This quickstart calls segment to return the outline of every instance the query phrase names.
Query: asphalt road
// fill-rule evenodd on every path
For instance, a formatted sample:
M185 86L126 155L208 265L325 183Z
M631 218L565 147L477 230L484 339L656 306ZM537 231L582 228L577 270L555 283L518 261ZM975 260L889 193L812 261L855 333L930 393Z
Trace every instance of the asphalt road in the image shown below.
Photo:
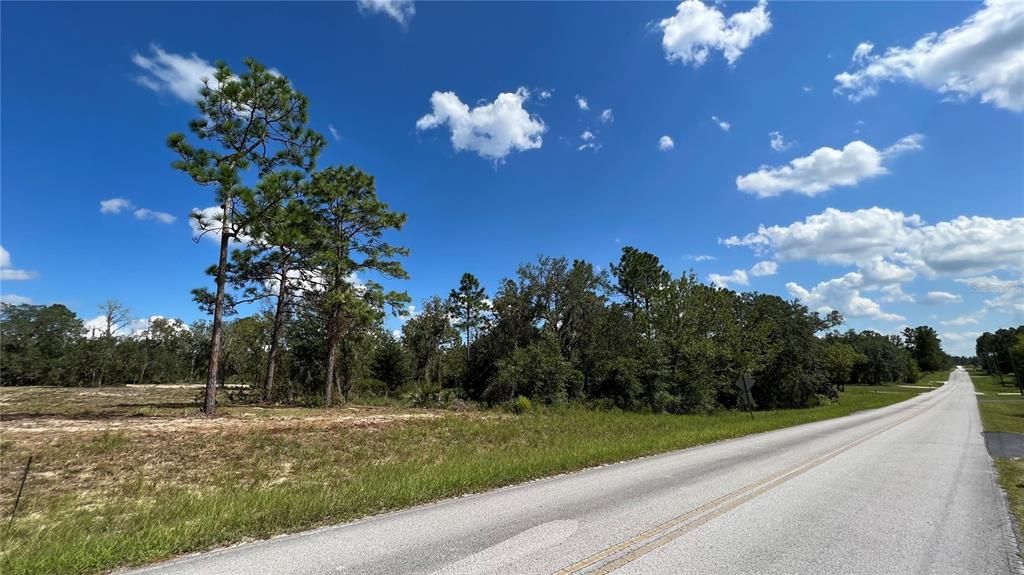
M976 574L1021 573L1007 508L984 445L973 389L966 373L956 371L944 387L887 408L576 473L337 526L199 555L145 569L139 573L294 574L302 573L401 574L537 573L708 574Z

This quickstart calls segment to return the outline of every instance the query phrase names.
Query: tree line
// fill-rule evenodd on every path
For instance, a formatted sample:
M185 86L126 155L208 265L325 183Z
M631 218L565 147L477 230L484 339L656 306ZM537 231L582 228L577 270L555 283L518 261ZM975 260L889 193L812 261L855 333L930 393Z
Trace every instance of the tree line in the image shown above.
M189 124L190 135L171 133L167 143L177 157L173 167L213 192L218 208L192 214L198 229L219 241L218 260L208 271L214 287L195 289L193 298L211 319L187 326L174 320L156 320L141 332L124 336L117 328L118 312L100 334L84 334L81 320L63 306L4 306L1 317L4 358L0 371L3 384L98 385L206 378L204 413L215 413L217 388L233 383L254 389L261 400L333 404L352 397L404 397L421 404L465 400L496 404L524 400L549 404L577 402L603 407L683 413L737 407L743 401L732 384L743 373L754 377L753 403L759 408L804 407L834 395L847 384L915 381L922 370L944 369L951 364L933 328L922 326L891 337L873 332L836 331L843 318L836 312L821 316L797 301L760 293L739 293L703 284L690 272L673 277L655 255L627 246L618 260L602 269L587 261L543 256L522 265L490 294L470 272L445 296L428 297L414 316L407 311L411 298L404 291L386 290L377 280L407 279L401 260L409 251L391 241L407 219L378 198L373 177L354 166L317 167L316 159L327 141L308 126L308 101L283 76L250 59L238 76L222 63L201 90L197 118ZM406 316L399 335L383 329L387 312ZM231 319L256 305L259 313Z

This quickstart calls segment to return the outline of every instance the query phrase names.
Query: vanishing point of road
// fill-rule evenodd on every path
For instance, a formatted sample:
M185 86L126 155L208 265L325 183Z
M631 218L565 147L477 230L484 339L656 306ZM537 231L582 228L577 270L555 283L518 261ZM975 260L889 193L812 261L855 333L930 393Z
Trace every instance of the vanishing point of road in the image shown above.
M759 574L1022 574L1007 506L985 447L973 388L966 372L955 371L945 386L886 408L574 473L308 532L188 557L139 571L151 574L469 574Z

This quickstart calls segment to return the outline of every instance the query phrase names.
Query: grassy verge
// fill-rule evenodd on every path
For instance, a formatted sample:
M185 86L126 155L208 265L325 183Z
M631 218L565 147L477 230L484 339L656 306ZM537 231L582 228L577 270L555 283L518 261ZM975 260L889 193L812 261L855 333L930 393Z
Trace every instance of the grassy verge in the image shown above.
M947 380L949 376L949 370L942 370L940 371L924 372L913 385L931 387L936 388L942 386Z
M76 391L75 405L57 410L38 396L67 390L35 390L19 400L4 389L0 487L4 512L9 514L24 460L31 454L36 458L13 528L0 527L0 571L6 574L92 572L153 561L196 550L344 521L362 516L596 465L844 415L905 400L922 391L892 386L869 388L850 386L837 403L813 408L756 413L753 421L747 413L681 416L588 411L573 409L539 411L515 417L502 412L465 412L356 407L329 410L226 408L222 417L207 419L177 414L182 393L163 390L156 401L125 401L117 390ZM148 415L127 417L116 410L134 414L142 403Z
M1005 385L1000 385L996 377L985 375L971 370L970 376L977 392L984 395L978 395L979 410L984 431L1024 433L1024 398L1017 394L1011 395L1002 395L1011 392L1016 392L1016 388L1012 385L1012 376L1003 376ZM999 481L1007 495L1011 511L1017 519L1018 541L1024 541L1024 498L1024 461L1017 459L995 458L994 462L999 476Z

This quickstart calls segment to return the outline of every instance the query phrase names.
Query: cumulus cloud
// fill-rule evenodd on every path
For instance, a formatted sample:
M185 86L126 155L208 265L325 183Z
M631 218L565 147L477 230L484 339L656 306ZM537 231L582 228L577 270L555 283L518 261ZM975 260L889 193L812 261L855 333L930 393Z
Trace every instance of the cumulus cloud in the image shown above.
M588 130L584 130L580 135L580 138L583 143L576 149L579 151L590 149L596 151L600 149L601 145L596 140L595 134Z
M929 304L937 304L956 303L962 301L962 297L960 295L942 291L928 291L923 300L923 302Z
M451 143L456 150L470 150L489 160L502 161L511 151L523 151L540 148L543 142L542 135L547 129L542 120L526 111L523 106L531 94L524 88L520 88L514 92L500 93L493 102L482 104L472 108L462 102L454 92L434 92L431 98L432 112L421 117L416 124L417 130L427 130L447 125L451 132Z
M216 243L220 243L221 232L224 227L224 214L223 209L219 206L210 206L205 208L193 208L189 220L189 224L192 231L192 237L195 240L205 237ZM232 238L232 241L243 243L248 243L254 240L252 236L242 234ZM228 227L229 233L232 228Z
M887 321L902 321L906 318L897 314L884 311L878 303L862 294L863 285L863 277L854 271L841 277L819 283L809 290L794 282L787 283L786 288L792 296L800 300L811 309L824 313L834 310L841 312L845 317L856 318L866 318Z
M749 271L738 269L727 275L712 273L708 275L711 282L716 286L722 288L728 288L730 284L735 284L744 286L749 285L749 276L761 277L775 275L778 269L778 264L774 261L762 261L755 264ZM715 260L714 256L696 256L696 261Z
M664 135L659 138L658 148L662 151L666 151L670 150L674 148L674 141L670 136Z
M781 152L792 146L792 142L786 142L782 134L778 131L769 132L770 145L773 150Z
M983 293L998 294L1015 291L1024 292L1024 280L1004 280L992 275L957 279L954 281L967 285L977 292Z
M722 120L718 117L713 115L711 118L714 123L723 131L730 131L731 125L729 122Z
M207 61L194 54L186 56L167 52L153 43L150 47L151 56L147 56L137 53L133 55L132 62L145 72L135 77L137 83L157 93L167 92L188 103L194 103L199 97L199 91L202 87L204 79L214 81L215 68Z
M391 18L400 24L403 28L407 26L409 22L415 14L415 5L413 0L357 0L357 6L362 13L383 14Z
M855 63L864 63L869 57L874 47L874 44L870 42L861 42L855 49L851 60Z
M8 281L25 280L35 279L37 276L37 272L13 268L10 253L0 245L0 280Z
M100 201L100 212L104 214L117 214L124 210L133 207L131 202L122 198L112 198L110 199Z
M1018 0L988 0L983 7L959 25L939 33L926 34L909 47L892 47L880 55L873 54L873 45L868 42L861 43L854 52L852 70L837 75L835 92L848 95L851 100L857 101L877 94L881 84L886 82L907 81L958 99L978 98L997 107L1017 112L1024 111L1024 4Z
M329 132L334 140L340 140L340 133L333 124L328 124L328 128Z
M553 90L549 90L545 89L544 90L540 90L538 97L539 99L544 100L551 98L553 95Z
M974 313L970 314L964 314L950 320L943 320L939 322L941 325L954 326L960 327L970 325L976 325L979 323L979 319L982 314L978 313Z
M902 291L902 286L899 284L893 284L891 285L886 285L879 290L882 294L881 301L886 303L901 302L914 303L915 299L913 296Z
M757 276L769 276L777 274L778 264L774 261L761 261L754 265L750 270L750 275Z
M575 100L580 110L585 110L583 111L589 110L589 105L587 99L579 95L575 95Z
M698 255L692 258L694 259L694 260L699 262L704 261L714 261L718 259L714 256L710 255Z
M708 276L713 285L720 288L728 288L732 284L742 285L745 286L749 284L748 276L746 271L737 269L730 274L724 275L712 273Z
M174 215L164 212L155 211L145 208L141 208L134 211L133 213L136 218L140 220L154 220L162 223L169 224L173 223L177 220Z
M927 224L917 215L875 207L848 212L831 208L786 226L760 226L758 231L742 237L733 236L719 241L724 245L749 247L759 255L772 254L779 261L813 260L823 263L865 266L870 273L910 277L910 271L936 276L966 277L979 275L1002 269L1024 270L1024 218L998 219L975 216L961 216L949 221Z
M739 190L764 198L778 196L786 192L793 192L809 196L815 196L834 187L855 185L863 180L887 173L885 161L908 151L921 149L922 135L911 135L901 139L891 146L883 150L879 150L859 140L848 143L841 151L826 146L818 149L807 156L794 159L788 165L777 167L763 166L755 172L736 178L736 185Z
M135 218L141 220L151 220L166 224L170 224L176 222L176 216L165 212L157 211L146 208L136 208L134 204L129 200L122 198L114 198L100 201L100 212L103 214L118 214L124 211L131 210Z
M715 5L709 6L698 0L685 0L676 7L676 14L660 21L658 25L663 34L662 43L667 60L689 64L696 68L704 64L712 50L721 51L729 64L733 65L756 38L770 30L772 24L765 0L760 0L755 7L745 12L736 12L727 18Z
M32 303L32 299L28 297L12 294L7 293L5 294L0 294L0 303L11 305L24 305Z
M602 123L609 123L614 122L614 117L612 109L606 109L601 112L600 119Z

